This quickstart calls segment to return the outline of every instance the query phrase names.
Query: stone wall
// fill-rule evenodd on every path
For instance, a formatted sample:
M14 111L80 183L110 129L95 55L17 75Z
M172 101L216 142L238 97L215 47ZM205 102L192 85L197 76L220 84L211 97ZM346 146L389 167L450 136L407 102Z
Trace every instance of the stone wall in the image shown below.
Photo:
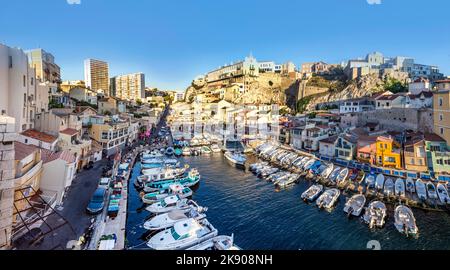
M401 132L405 130L410 130L426 132L433 132L433 114L431 109L424 109L402 108L393 108L391 109L384 109L365 112L357 113L358 117L358 125L364 125L369 122L375 122L380 124L380 128L395 131Z
M14 201L14 160L15 156L14 147L14 142L17 135L15 132L15 119L7 116L0 116L0 249L7 249L10 247Z

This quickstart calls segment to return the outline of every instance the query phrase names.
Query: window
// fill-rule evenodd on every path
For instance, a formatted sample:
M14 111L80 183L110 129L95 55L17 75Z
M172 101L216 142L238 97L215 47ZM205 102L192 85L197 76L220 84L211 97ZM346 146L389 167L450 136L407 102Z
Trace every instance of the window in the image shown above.
M444 128L440 128L440 134L443 135L444 133Z
M436 162L437 164L442 165L443 165L443 160L441 159L437 159Z
M13 63L12 56L9 56L9 68L13 68Z
M23 87L26 87L26 77L27 76L23 75Z
M443 121L443 114L439 114L439 121Z

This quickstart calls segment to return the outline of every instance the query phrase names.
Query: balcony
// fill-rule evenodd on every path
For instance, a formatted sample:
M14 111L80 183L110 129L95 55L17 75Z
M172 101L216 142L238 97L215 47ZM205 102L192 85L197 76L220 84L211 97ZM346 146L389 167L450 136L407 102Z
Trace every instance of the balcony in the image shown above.
M24 186L29 183L28 182L36 177L42 170L42 166L43 162L41 161L40 161L36 164L24 174L22 176L16 177L15 182L15 187L18 188L22 186Z

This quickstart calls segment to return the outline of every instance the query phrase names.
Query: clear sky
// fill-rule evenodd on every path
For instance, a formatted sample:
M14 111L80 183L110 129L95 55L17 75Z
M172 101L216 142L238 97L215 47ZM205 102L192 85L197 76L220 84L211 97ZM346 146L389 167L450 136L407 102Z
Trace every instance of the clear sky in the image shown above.
M450 1L444 0L282 0L70 0L9 0L1 2L0 19L0 43L25 49L40 47L52 53L61 67L63 80L83 79L83 59L96 58L109 62L111 76L141 71L146 74L147 85L164 89L184 90L194 77L226 63L239 60L251 52L258 60L273 60L280 63L290 60L299 66L302 62L323 60L334 64L349 58L363 57L367 52L379 51L389 56L400 55L414 57L418 63L438 65L444 74L450 75ZM73 2L82 1L78 4L67 4Z

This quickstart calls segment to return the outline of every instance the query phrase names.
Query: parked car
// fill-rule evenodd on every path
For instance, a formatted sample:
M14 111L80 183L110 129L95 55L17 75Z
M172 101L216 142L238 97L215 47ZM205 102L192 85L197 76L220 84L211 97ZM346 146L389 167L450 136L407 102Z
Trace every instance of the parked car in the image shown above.
M100 188L101 187L107 189L109 189L110 185L111 179L106 177L104 177L100 179L98 187Z
M105 205L105 203L107 195L107 189L103 188L104 187L99 187L94 193L87 207L87 212L90 214L97 214L101 213Z

